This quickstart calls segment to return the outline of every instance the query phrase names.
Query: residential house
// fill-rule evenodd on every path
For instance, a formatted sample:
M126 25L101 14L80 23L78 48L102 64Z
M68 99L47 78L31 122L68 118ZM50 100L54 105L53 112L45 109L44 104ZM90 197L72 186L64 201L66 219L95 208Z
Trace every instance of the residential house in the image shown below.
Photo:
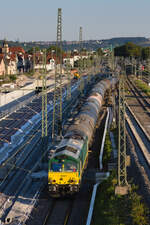
M16 72L18 69L19 73L23 73L25 69L25 52L23 48L22 47L14 46L15 47L10 47L9 50L9 54L13 55L15 57L16 65Z
M37 70L43 70L44 67L43 62L43 52L39 51L40 52L36 52L35 55L35 62L34 69ZM55 69L55 65L56 57L51 55L52 54L48 54L46 57L46 70L49 71L53 70Z
M3 56L4 55L0 54L0 75L4 75L5 73L5 66Z

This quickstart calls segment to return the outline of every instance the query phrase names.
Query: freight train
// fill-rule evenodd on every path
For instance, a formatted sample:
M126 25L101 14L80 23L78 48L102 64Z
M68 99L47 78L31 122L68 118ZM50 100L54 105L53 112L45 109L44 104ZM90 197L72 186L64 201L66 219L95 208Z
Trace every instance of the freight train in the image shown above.
M48 187L50 195L55 197L64 195L77 193L79 191L82 179L83 172L85 167L86 160L88 156L88 150L89 144L93 134L99 114L103 101L105 92L109 89L114 88L117 82L117 78L109 78L101 81L94 86L90 92L90 94L81 108L80 112L76 116L72 125L68 128L66 133L64 137L60 142L56 148L56 149L49 159L48 168Z

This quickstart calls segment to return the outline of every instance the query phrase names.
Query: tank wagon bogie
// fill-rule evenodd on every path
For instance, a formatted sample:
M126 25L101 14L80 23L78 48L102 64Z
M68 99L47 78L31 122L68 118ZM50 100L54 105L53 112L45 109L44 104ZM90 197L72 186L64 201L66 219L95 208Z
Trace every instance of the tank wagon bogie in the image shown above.
M112 78L110 79L106 79L102 81L95 85L86 101L85 102L80 111L76 117L73 124L69 127L64 137L60 142L53 155L50 157L49 162L48 181L49 191L52 196L59 196L69 194L73 194L79 191L82 179L82 175L85 167L86 161L88 154L88 147L93 135L95 128L96 124L103 101L104 95L107 89L110 89L113 85L117 83L117 79Z

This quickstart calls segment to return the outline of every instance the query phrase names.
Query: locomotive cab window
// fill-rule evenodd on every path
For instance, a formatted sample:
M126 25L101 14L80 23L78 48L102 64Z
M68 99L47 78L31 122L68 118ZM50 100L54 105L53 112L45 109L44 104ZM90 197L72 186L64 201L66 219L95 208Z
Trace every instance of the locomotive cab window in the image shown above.
M62 163L54 162L51 164L51 171L58 172L62 171Z
M72 152L76 154L77 153L77 149L74 148L69 146L65 146L63 147L62 147L56 150L56 153L66 150Z
M77 167L75 163L70 162L66 162L64 165L64 170L70 172L76 172L77 171Z
M71 161L65 160L57 160L59 161L55 161L51 163L51 168L50 170L54 172L60 172L64 171L69 172L75 172L77 171L77 167L76 163Z

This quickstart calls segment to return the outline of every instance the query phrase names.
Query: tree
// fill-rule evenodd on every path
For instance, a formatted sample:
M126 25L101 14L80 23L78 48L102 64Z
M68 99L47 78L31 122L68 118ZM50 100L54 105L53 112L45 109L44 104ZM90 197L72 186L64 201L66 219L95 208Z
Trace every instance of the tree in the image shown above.
M103 54L103 52L101 48L98 48L97 51L96 51L99 56L102 56Z
M150 47L145 47L143 48L142 49L142 53L141 51L142 57L142 59L145 60L150 58Z
M124 45L114 48L114 55L117 56L130 57L134 57L136 58L141 56L141 47L137 45L136 45L133 43L129 42Z
M54 53L56 55L57 53L58 58L61 54L65 53L64 52L59 46L53 45L51 46L47 49L47 53L51 53L50 54Z
M35 47L30 48L27 52L29 54L33 54L35 48L35 52L40 51L40 48L37 46Z

